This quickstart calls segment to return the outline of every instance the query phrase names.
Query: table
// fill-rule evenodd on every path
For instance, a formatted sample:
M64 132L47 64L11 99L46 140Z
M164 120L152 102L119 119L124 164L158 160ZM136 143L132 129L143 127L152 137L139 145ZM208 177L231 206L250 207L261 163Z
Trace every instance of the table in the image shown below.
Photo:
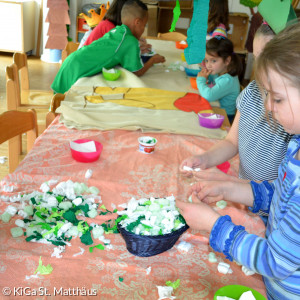
M186 253L181 252L175 247L157 256L145 258L133 256L126 250L125 243L120 234L112 234L105 236L111 240L112 249L99 250L95 249L92 254L77 238L71 240L71 246L67 247L61 258L50 257L55 246L24 241L25 237L12 238L10 234L10 228L14 227L15 216L7 223L0 222L0 290L7 286L14 292L23 293L18 299L27 299L24 293L31 295L36 291L40 294L31 299L83 299L78 293L84 289L89 293L84 299L95 299L95 293L99 299L158 299L157 285L164 286L167 280L173 281L180 279L182 284L173 294L179 299L202 299L211 300L216 290L225 285L234 284L242 284L253 288L265 295L265 291L261 276L255 275L248 277L243 274L240 266L230 262L233 273L229 275L224 275L217 272L217 264L208 263L209 246L207 233L189 230L182 235L179 241L185 241L192 244L192 249ZM38 138L33 149L21 163L15 172L7 176L0 182L1 194L0 211L3 212L9 203L2 201L4 196L21 194L38 189L43 182L53 179L60 181L72 180L85 183L89 186L95 186L99 189L102 202L108 209L112 209L112 202L116 205L129 201L131 197L168 196L173 194L176 198L185 199L191 180L181 177L177 168L184 157L207 150L218 140L194 136L159 133L152 134L158 141L154 153L148 155L139 152L137 139L144 134L138 131L116 130L109 131L68 129L56 119L47 130ZM69 141L80 138L87 138L96 140L102 143L104 147L100 159L92 163L78 163L70 155ZM220 212L224 214L230 213L237 224L243 224L249 232L264 235L264 227L259 218L234 205L230 205ZM48 275L41 275L26 281L26 276L32 275L37 267L40 255L44 265L52 264L53 272ZM85 220L89 223L94 222L101 224L106 218L115 218L113 214ZM237 174L238 158L231 160L230 174ZM84 176L87 169L93 169L93 176L86 180ZM16 187L12 193L4 192L3 188L8 185ZM223 255L217 253L218 261L226 261ZM86 251L81 255L73 256L80 252L80 247ZM151 266L151 273L147 275L146 269ZM20 202L10 203L15 206L19 206ZM46 297L45 292L51 295Z
M95 76L80 78L73 86L99 86L122 87L135 87L137 88L144 87L160 89L173 91L184 92L198 93L198 91L192 88L190 82L190 77L187 76L184 70L179 70L179 66L184 64L181 59L181 55L184 51L184 50L176 48L174 41L170 41L155 39L147 39L147 42L152 45L152 49L157 53L165 57L167 62L160 64L153 65L142 77L138 77L127 71L122 68L122 77L116 81L107 81L103 79L102 74L95 75ZM210 103L211 105L216 107L220 107L219 101L215 101ZM172 69L172 67L177 64L178 68Z

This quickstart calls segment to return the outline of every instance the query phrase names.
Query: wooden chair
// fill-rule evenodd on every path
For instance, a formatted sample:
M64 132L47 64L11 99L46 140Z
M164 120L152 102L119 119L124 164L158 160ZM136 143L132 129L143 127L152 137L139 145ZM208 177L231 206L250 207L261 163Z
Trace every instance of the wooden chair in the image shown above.
M25 111L29 108L28 107L21 104L21 96L20 91L18 71L17 67L15 63L11 65L6 67L6 86L7 110L21 110ZM46 121L46 115L49 110L49 106L51 99L50 99L48 105L44 108L39 106L35 107L35 106L32 108L36 108L38 112L39 117L38 121L38 125L41 133L45 128ZM21 141L20 143L20 150L21 148Z
M182 41L187 39L187 36L179 32L168 32L166 33L158 33L157 37L159 37L157 38L163 40L176 41Z
M66 58L67 56L74 52L78 49L80 43L76 42L76 43L70 41L70 43L69 41L64 49L63 48L62 55L62 63Z
M32 109L25 112L18 111L14 110L6 111L0 115L0 144L8 140L8 151L9 171L10 173L14 171L17 167L19 163L19 136L23 134L23 133L27 133L27 153L30 151L38 135L37 119L35 110Z
M57 115L55 112L58 107L59 107L61 103L65 98L65 94L60 94L58 93L54 95L51 101L50 107L50 111L47 113L46 118L46 128L51 124Z
M225 117L223 122L222 126L231 127L231 124L230 123L226 112L225 109L223 109L219 107L212 107L212 109L214 112L214 113L222 115Z
M34 90L30 89L29 80L29 75L27 59L27 55L24 53L14 53L13 58L13 63L17 66L18 80L18 87L20 95L20 103L18 103L18 107L23 106L34 108L42 108L40 107L48 108L53 95L53 91L49 90L50 91L44 90Z

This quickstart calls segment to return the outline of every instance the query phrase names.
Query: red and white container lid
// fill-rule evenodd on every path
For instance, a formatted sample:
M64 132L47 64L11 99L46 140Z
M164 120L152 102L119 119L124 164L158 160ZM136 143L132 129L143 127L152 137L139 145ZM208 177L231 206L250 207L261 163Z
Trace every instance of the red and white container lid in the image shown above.
M154 152L156 143L157 143L157 139L149 136L138 137L139 147L139 151L146 154L150 154Z

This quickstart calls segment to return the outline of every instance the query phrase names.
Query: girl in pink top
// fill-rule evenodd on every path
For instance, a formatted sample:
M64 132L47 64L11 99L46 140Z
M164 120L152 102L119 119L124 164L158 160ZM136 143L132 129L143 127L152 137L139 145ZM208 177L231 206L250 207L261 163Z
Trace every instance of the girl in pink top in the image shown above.
M84 45L88 45L92 43L94 41L100 38L106 33L117 26L118 25L122 25L121 18L121 10L124 4L127 0L114 0L110 7L106 13L102 21L94 28L89 36L85 42Z

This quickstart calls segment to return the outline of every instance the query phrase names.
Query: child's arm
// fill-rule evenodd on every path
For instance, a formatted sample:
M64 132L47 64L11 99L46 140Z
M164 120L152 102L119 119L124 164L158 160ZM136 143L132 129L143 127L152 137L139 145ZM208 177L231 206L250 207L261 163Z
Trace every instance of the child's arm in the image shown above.
M193 198L198 200L198 202L212 203L223 199L238 203L244 204L244 205L253 207L254 198L251 186L249 183L244 183L229 181L200 181L191 186L190 194L195 193L197 197Z
M262 275L275 279L283 280L294 273L299 268L300 262L300 245L299 234L300 230L299 209L300 196L298 195L293 197L289 201L289 207L282 219L278 220L277 227L267 238L263 238L254 234L248 233L243 226L234 224L228 215L221 216L208 205L204 203L188 203L176 200L176 205L190 227L197 230L206 230L210 232L210 237L209 242L211 247L218 252L224 253L229 260L235 260L250 269Z
M203 76L201 76L201 71L196 78L197 85L200 95L209 101L216 101L225 96L231 93L232 89L232 85L230 79L228 78L219 78L215 85L213 87L209 87L206 82L207 82L207 78Z
M145 63L143 68L133 73L136 74L134 75L141 76L146 73L147 70L154 65L154 64L159 63L165 62L165 58L162 56L158 54L156 54L153 56Z

